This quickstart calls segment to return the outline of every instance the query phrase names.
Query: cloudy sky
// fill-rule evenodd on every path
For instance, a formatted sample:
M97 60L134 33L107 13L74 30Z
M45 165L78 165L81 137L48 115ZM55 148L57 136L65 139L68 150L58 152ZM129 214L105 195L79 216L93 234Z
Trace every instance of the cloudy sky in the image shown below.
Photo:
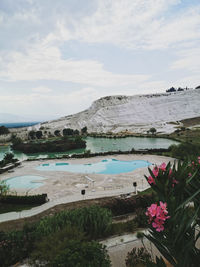
M120 94L130 95L163 92L171 86L194 87L200 84L200 0L56 0L0 0L0 113L12 113L18 115L32 116L32 118L48 118L70 114L80 111L89 107L93 101L102 96Z

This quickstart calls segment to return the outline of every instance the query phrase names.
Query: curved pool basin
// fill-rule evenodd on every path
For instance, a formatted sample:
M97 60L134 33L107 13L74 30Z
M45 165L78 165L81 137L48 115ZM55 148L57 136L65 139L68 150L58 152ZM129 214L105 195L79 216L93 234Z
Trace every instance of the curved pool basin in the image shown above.
M42 171L64 171L76 173L86 173L105 174L117 174L130 172L134 170L140 168L147 167L152 164L151 163L147 161L142 160L126 161L122 161L114 159L105 159L101 161L102 162L83 164L57 164L59 163L43 164L39 165L36 169Z
M9 178L5 180L6 184L11 188L9 189L34 189L39 187L43 185L44 183L40 181L47 179L46 178L38 176L26 175L24 176L20 176Z

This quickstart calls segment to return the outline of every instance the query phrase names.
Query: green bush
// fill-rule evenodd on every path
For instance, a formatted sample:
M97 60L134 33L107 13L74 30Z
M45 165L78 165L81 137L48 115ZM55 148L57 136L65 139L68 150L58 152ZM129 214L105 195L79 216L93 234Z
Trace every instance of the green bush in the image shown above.
M54 267L105 267L109 267L111 266L109 258L104 247L100 244L94 241L90 242L82 242L78 240L70 240L67 245L64 251L61 252L54 260L51 266Z
M149 202L151 202L153 198L152 194L148 194L150 195L141 195L131 197L126 199L118 198L113 199L106 202L103 206L104 207L110 210L111 210L112 214L115 216L126 214L134 212L139 208L145 208L148 206Z
M48 198L47 199L47 194L42 194L38 195L34 195L24 196L10 195L6 195L1 197L0 200L1 203L14 204L43 204L47 202Z
M51 217L46 217L41 220L37 226L36 232L40 235L47 235L60 229L61 229L68 223L78 227L82 231L92 238L96 238L105 234L109 231L112 220L111 212L107 209L96 206L90 206L92 207L87 207L73 210L69 211L63 211Z
M133 248L131 252L129 252L126 258L126 266L129 267L138 267L136 266L146 267L148 263L152 261L151 259L151 255L142 247L137 249L135 248Z
M170 153L172 157L182 159L186 159L197 156L200 154L200 146L196 144L197 145L194 145L190 143L182 143L178 145L172 145L169 147Z
M35 243L34 249L30 257L30 263L35 265L38 260L41 262L45 261L49 264L47 265L52 264L52 263L57 256L63 251L64 251L68 244L69 240L77 240L84 241L85 237L83 233L78 230L77 227L71 226L73 225L68 224L61 230L44 237L36 242Z
M48 247L48 240L54 246L58 246L59 239L62 235L62 230L67 233L63 235L63 239L66 235L69 240L78 238L83 240L83 231L86 235L86 237L92 239L106 234L110 230L111 220L112 222L111 212L103 208L96 206L89 207L73 210L60 212L53 216L45 217L38 222L32 225L25 225L23 231L13 231L8 233L0 232L0 258L1 266L10 266L18 261L23 259L28 256L33 249L36 243L40 243L41 239ZM57 245L49 236L56 237L58 235L58 240ZM96 250L99 249L99 253L105 253L105 249L100 249L99 245L95 245L97 246ZM66 257L67 254L63 253L61 257ZM61 239L61 243L66 241ZM110 266L108 265L101 265L104 266ZM73 230L76 228L77 230ZM58 263L60 259L59 257Z
M12 265L28 256L28 255L32 248L33 244L33 239L31 235L32 234L26 233L23 231L12 231L8 233L0 232L0 260L1 266L7 267Z

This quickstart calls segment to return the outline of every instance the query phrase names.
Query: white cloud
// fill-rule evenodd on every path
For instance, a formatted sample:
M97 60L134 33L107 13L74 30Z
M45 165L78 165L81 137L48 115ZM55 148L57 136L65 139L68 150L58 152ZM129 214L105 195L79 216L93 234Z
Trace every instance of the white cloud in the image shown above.
M60 115L58 116L72 114L87 108L91 105L91 102L95 100L101 96L101 93L91 87L87 87L70 93L62 93L56 92L53 94L40 93L22 94L16 94L11 97L8 95L0 95L1 109L7 112L21 114L26 114L31 113L40 114L44 117L49 114L56 115ZM17 106L18 107L17 112L13 112Z
M12 81L22 81L45 80L57 80L76 83L85 84L92 86L119 87L126 86L138 86L136 85L149 79L150 75L143 75L115 74L105 70L103 64L97 61L91 60L84 60L62 59L60 51L56 46L52 46L46 45L46 40L42 43L31 46L25 53L15 52L11 53L8 62L5 62L8 58L4 59L4 68L0 73L0 78Z
M47 87L39 86L40 87L32 88L33 93L34 92L39 93L47 93L52 92L52 89L51 89Z
M186 71L191 71L200 73L200 49L199 47L197 48L190 49L185 49L178 52L177 54L179 58L180 59L178 59L172 63L171 68L175 70L184 69L188 70Z
M72 39L82 41L88 43L109 43L127 48L134 49L142 48L145 49L161 49L166 48L179 42L187 42L196 39L200 37L200 6L179 12L179 11L174 12L174 16L166 15L166 11L174 5L178 5L182 2L178 0L124 0L99 0L97 9L91 16L86 16L80 20L70 20L70 25L73 24L72 30L68 25L68 19L64 26L64 20L60 23L57 24L58 29L56 34L54 34L54 39L58 39L67 40Z

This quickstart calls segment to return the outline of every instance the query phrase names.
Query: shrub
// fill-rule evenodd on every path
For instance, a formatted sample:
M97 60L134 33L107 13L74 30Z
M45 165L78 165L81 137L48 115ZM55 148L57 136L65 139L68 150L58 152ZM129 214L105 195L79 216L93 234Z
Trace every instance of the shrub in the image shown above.
M104 208L96 206L90 206L92 207L87 207L73 210L69 211L63 211L51 217L46 217L41 220L37 226L36 232L40 235L47 235L61 229L68 223L72 224L92 238L96 238L105 234L109 231L112 220L111 212Z
M128 253L126 260L126 265L127 267L131 267L144 266L142 267L148 266L145 264L148 264L151 260L151 255L142 247L137 249L135 248L133 248L131 252Z
M43 204L47 202L48 198L47 199L47 194L43 194L39 195L34 195L24 196L10 195L6 195L1 197L0 200L1 203L14 204Z
M31 254L30 258L31 258L30 262L36 264L37 261L43 262L44 261L48 263L48 265L52 263L57 256L63 251L64 251L68 244L69 240L78 240L83 241L85 238L83 233L81 232L75 227L69 224L67 224L63 229L44 237L36 242L35 245L33 252Z
M107 202L102 206L111 210L111 211L114 216L121 215L129 213L134 212L139 208L146 208L148 205L151 200L152 202L153 197L151 194L149 195L135 196L125 199L116 198L110 201Z
M64 251L61 252L54 260L51 266L56 267L65 267L67 261L67 266L70 267L79 267L77 266L86 267L109 267L111 266L109 258L107 254L106 253L105 247L98 243L94 241L90 242L82 242L78 240L70 240L67 245Z
M173 266L190 267L194 267L199 266L200 258L200 250L196 245L199 238L200 234L196 234L196 227L198 227L200 215L199 202L200 204L200 183L199 179L200 175L200 156L198 160L190 161L179 161L172 164L168 163L167 166L164 162L161 166L157 166L152 170L149 169L150 175L147 179L159 199L159 203L153 203L147 210L146 214L149 218L149 235L146 236L157 248L165 259L169 261ZM188 204L191 203L195 206L193 212Z

